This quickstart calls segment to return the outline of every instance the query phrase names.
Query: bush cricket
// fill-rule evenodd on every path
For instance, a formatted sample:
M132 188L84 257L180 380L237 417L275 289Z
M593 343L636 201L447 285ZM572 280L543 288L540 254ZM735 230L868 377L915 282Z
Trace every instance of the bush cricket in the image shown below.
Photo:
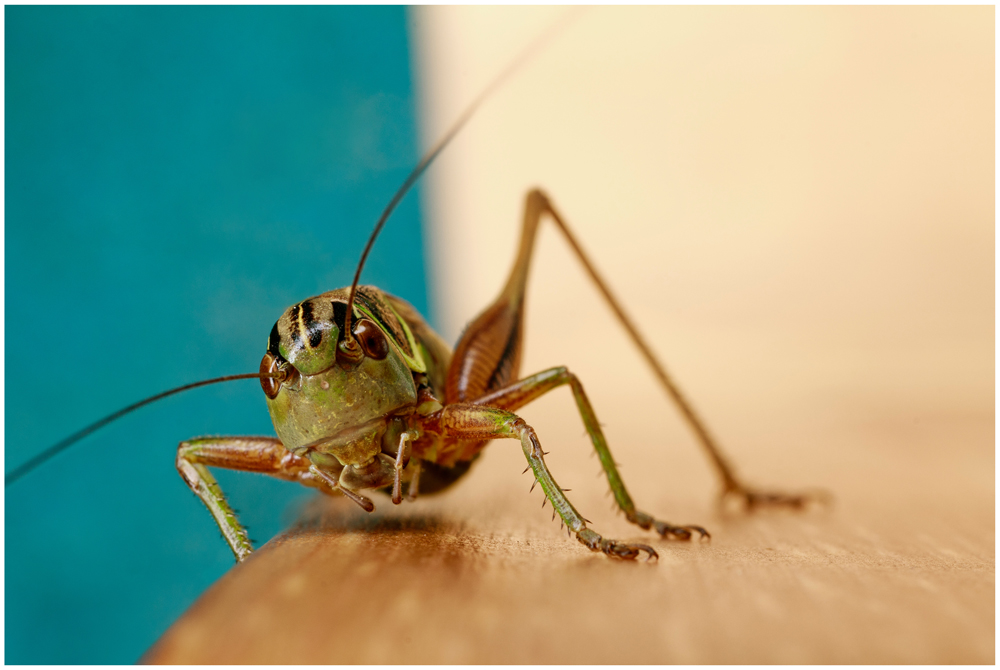
M536 234L543 217L552 218L706 452L721 481L723 496L738 497L748 509L764 505L804 506L808 496L756 492L740 482L701 420L639 334L547 196L537 189L526 196L520 244L512 271L498 298L470 323L452 352L410 304L377 288L358 284L368 254L396 205L474 111L475 104L413 170L384 211L366 245L351 286L309 298L289 307L273 326L258 374L233 375L183 386L123 408L62 441L5 475L7 486L95 430L133 410L177 392L212 383L258 377L278 437L200 437L180 443L176 466L186 483L208 508L238 561L244 561L253 551L251 542L209 468L217 467L263 473L349 498L368 513L375 509L365 490L389 491L394 505L403 502L403 486L408 486L407 499L442 491L467 473L471 464L491 439L519 439L529 468L563 524L585 547L617 558L658 557L652 546L612 540L597 533L574 507L545 464L541 443L533 428L514 412L552 389L568 384L617 504L630 522L670 539L689 540L694 536L710 537L702 526L667 523L639 510L628 493L580 379L562 366L521 377L520 370L525 295Z
M101 357L93 362L102 366L113 366L119 364L114 360ZM152 446L145 447L146 441L141 434L137 434L135 437L136 444L143 444L145 448L147 450L151 450ZM169 358L171 352L161 352L156 355L160 358ZM349 269L345 272L340 273L345 278L342 280L337 280L341 283L346 282L346 279L349 278ZM181 351L186 351L185 347L189 347L188 343L180 342ZM134 491L130 496L135 495L137 503L141 494L139 491ZM311 294L307 292L299 293L299 297L296 297L295 300L299 300L303 296ZM17 465L17 462L9 462L8 467ZM128 302L129 298L127 294L123 301L124 302ZM250 430L262 430L261 428L253 427ZM334 286L338 283L331 283L327 286ZM424 492L426 493L428 487L424 485ZM544 444L544 436L541 436L542 443ZM285 304L290 304L294 301L290 300ZM208 409L204 410L214 412L214 409ZM586 384L586 380L582 380L584 385ZM199 516L203 513L199 510ZM554 491L552 495L557 495ZM356 248L361 247L358 244ZM559 194L555 194L557 198ZM349 243L345 241L344 244ZM387 288L384 285L383 288ZM530 372L536 372L535 370ZM273 323L273 316L272 321Z
M563 366L520 376L525 296L537 230L544 217L553 220L638 350L701 444L720 479L723 497L737 497L747 509L768 505L802 507L810 496L757 492L740 481L701 420L633 325L547 195L536 189L526 195L519 249L509 276L498 298L470 323L452 352L411 305L373 286L358 285L365 261L383 226L399 202L492 90L513 70L513 65L493 82L409 175L384 211L366 245L351 286L309 298L290 307L273 326L258 374L248 373L192 383L135 403L85 428L7 473L8 485L95 430L133 410L174 393L217 382L258 377L278 437L199 437L181 443L177 453L177 471L210 511L238 562L252 554L251 542L209 468L216 467L258 472L302 484L332 495L342 494L370 513L375 507L364 490L388 491L395 505L406 499L442 491L461 478L491 439L519 439L530 470L564 526L586 547L618 558L657 557L650 545L620 542L598 534L574 507L545 464L540 438L515 410L557 387L568 385L618 506L630 522L668 538L682 540L710 536L702 526L667 523L639 510L628 493L580 380Z

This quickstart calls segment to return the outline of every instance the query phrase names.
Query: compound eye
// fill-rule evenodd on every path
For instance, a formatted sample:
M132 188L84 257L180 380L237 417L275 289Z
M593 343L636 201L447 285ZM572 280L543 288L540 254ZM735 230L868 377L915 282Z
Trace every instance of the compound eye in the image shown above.
M261 377L260 382L263 390L268 398L273 399L278 395L282 381L281 379L272 377ZM260 374L275 373L279 372L279 359L268 352L264 356L261 362L259 370Z
M353 330L354 334L366 356L376 360L383 360L388 354L388 344L384 335L375 323L368 319L360 319L357 323Z

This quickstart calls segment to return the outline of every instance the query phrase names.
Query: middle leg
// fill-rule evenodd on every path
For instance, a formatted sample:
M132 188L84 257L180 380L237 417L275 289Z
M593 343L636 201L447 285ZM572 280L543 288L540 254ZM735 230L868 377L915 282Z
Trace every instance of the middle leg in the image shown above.
M578 378L564 367L557 367L533 375L477 399L473 404L514 411L557 387L569 384L586 430L605 473L616 503L629 521L644 529L652 528L663 537L669 539L690 540L695 532L701 537L711 537L703 527L692 525L678 526L657 520L648 514L637 509L619 473L595 413Z
M653 548L643 544L633 544L605 538L587 526L588 521L572 505L549 471L544 461L544 454L533 428L513 412L497 408L471 404L451 404L425 420L429 428L447 438L462 440L487 440L501 438L519 439L527 461L546 497L569 531L575 533L578 540L593 551L601 551L610 556L623 559L634 559L643 551L651 558L659 556Z

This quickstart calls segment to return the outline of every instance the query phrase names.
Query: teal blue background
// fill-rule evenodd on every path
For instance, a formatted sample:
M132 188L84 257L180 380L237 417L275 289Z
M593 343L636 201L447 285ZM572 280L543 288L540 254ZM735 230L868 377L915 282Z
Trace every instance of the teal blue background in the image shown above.
M5 471L89 422L139 399L180 384L226 374L256 371L271 326L287 305L348 283L371 226L418 156L404 8L294 7L11 7L5 8L6 104L6 377ZM273 434L259 387L253 380L199 389L148 407L93 435L5 490L6 663L132 663L234 560L209 515L177 475L173 461L179 440L205 434ZM426 313L427 302L417 193L409 195L391 221L365 269L364 280L402 296ZM309 491L258 475L222 472L219 480L259 544L280 530Z

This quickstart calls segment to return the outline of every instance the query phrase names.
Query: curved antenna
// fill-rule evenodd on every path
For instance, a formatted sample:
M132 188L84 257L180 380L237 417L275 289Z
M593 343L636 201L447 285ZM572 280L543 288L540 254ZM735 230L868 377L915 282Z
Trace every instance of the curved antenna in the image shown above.
M5 487L16 481L83 438L108 424L137 409L174 394L199 387L223 382L254 378L284 378L285 373L279 371L274 373L251 373L225 376L188 384L168 390L145 399L123 408L91 424L64 439L35 456L5 475Z
M581 13L584 8L578 8L567 13L534 40L502 71L493 80L464 110L440 140L424 155L399 188L382 213L375 226L363 251L353 279L346 310L343 346L351 350L356 346L351 333L351 323L354 299L362 270L376 239L393 211L413 185L474 114L479 106L497 89L524 63Z
M352 309L358 283L364 265L377 237L391 214L402 199L414 184L472 116L483 101L504 83L506 79L547 42L579 15L586 8L578 8L568 12L524 49L466 108L441 139L423 157L394 195L382 213L373 230L364 249L353 279L346 312L343 345L349 348L356 347L351 332ZM53 445L5 475L5 487L16 481L91 433L135 410L169 396L199 387L223 382L254 378L270 378L283 379L285 374L279 371L275 373L251 373L227 376L196 382L171 389L145 399L121 409L91 424Z

